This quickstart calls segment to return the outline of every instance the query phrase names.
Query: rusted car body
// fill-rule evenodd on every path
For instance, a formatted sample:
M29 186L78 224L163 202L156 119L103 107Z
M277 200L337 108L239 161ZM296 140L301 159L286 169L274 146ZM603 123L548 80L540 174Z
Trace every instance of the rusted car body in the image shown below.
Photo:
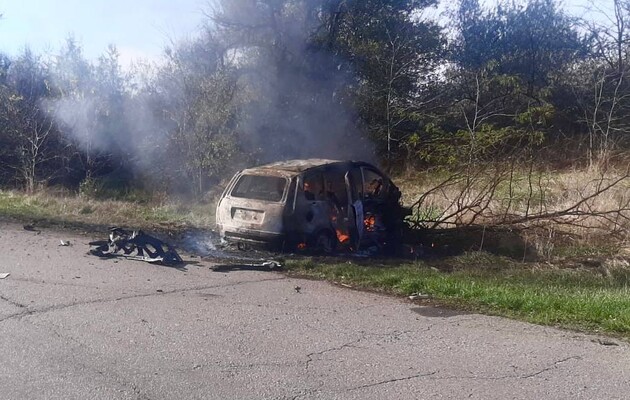
M280 162L243 170L236 174L226 188L217 206L217 228L222 239L227 242L241 244L263 244L287 250L314 249L330 253L340 246L352 251L370 248L386 249L399 239L403 216L400 200L400 191L386 175L374 166L365 162L310 159Z

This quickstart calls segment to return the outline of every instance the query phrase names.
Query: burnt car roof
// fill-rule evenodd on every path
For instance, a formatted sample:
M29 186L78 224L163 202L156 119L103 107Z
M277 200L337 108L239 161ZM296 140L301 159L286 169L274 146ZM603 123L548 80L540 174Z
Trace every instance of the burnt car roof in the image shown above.
M310 169L325 166L343 166L374 166L365 162L335 160L323 159L297 159L295 160L288 160L264 165L246 169L241 172L244 173L269 173L280 172L291 176L299 174Z

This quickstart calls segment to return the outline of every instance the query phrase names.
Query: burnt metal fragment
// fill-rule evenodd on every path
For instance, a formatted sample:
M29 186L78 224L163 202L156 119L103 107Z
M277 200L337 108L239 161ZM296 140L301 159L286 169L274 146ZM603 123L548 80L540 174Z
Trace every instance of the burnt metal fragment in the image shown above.
M167 265L181 264L183 261L173 247L166 243L154 237L147 234L140 230L130 231L117 227L113 227L109 229L109 240L103 240L95 241L88 243L94 248L90 249L90 254L103 258L108 258L121 256L126 258L154 263L159 263Z

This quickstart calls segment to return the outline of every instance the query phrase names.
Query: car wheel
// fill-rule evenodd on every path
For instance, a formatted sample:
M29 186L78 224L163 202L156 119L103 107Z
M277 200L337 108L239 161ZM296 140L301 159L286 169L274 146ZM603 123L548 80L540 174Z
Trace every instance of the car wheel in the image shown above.
M316 234L314 238L312 247L317 253L326 254L332 254L336 250L337 242L336 238L331 232L327 230L323 230Z

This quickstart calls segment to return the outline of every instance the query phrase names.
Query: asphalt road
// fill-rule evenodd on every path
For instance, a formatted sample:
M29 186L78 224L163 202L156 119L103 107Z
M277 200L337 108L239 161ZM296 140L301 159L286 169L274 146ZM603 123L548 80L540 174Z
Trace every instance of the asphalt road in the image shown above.
M494 317L458 313L421 306L408 301L350 290L323 282L288 278L277 272L241 270L213 271L207 261L186 266L186 271L129 260L102 260L86 254L91 238L45 230L39 233L24 230L21 225L0 222L0 272L11 276L0 280L0 399L458 399L625 399L630 397L630 347L624 342L532 325ZM72 247L59 247L59 239L70 240Z

